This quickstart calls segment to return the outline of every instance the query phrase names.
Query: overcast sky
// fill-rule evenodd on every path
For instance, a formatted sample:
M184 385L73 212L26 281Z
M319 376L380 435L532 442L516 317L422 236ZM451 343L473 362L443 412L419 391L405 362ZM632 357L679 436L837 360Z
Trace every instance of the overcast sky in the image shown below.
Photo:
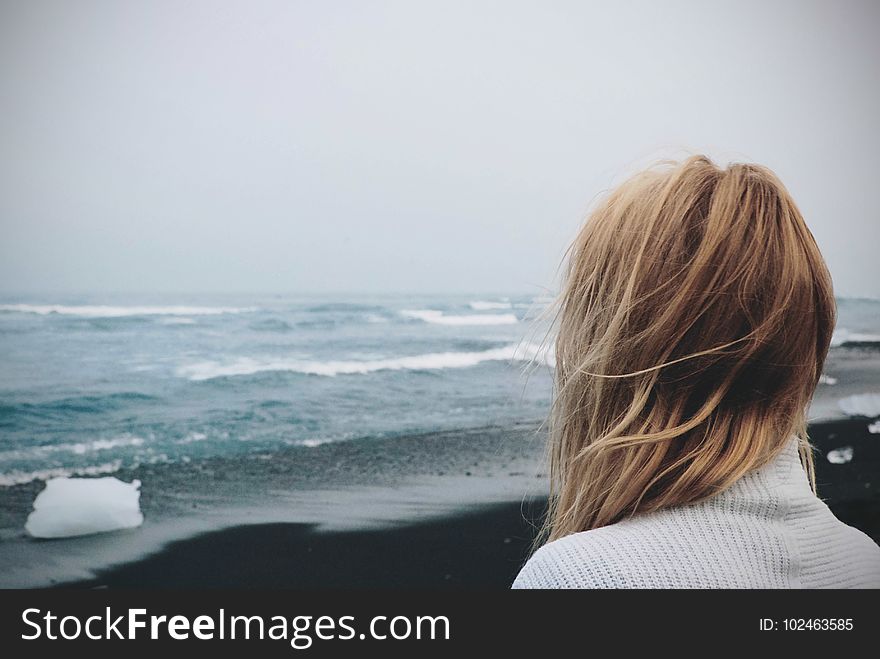
M880 208L877 200L880 145L880 3L867 1L507 2L163 1L1 1L0 26L0 290L8 292L198 291L531 292L553 285L557 264L594 198L635 166L669 154L705 152L721 161L752 160L771 166L791 189L829 262L839 294L880 297Z

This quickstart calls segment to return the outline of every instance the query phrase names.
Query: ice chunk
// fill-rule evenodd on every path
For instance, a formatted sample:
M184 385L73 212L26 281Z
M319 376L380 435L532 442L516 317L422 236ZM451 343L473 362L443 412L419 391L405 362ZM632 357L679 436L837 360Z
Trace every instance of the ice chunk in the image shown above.
M827 457L828 461L833 464L844 464L849 462L852 460L854 453L854 449L850 446L846 446L828 452Z
M38 538L59 538L86 535L140 526L144 520L139 505L141 481L135 480L131 483L126 483L114 477L90 478L75 478L59 477L47 481L45 489L38 494L33 504L34 509L27 519L25 530L32 536Z

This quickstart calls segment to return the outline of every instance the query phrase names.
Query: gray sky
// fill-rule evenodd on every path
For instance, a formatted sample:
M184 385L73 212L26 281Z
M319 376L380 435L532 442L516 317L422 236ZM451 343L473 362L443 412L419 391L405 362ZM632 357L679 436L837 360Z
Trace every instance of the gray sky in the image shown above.
M720 160L755 160L773 168L793 192L829 262L839 294L880 297L880 215L875 197L880 146L880 2L508 2L82 1L2 0L0 20L0 289L8 292L65 291L410 291L439 292L532 291L552 285L559 260L593 199L634 167L657 157L703 151Z

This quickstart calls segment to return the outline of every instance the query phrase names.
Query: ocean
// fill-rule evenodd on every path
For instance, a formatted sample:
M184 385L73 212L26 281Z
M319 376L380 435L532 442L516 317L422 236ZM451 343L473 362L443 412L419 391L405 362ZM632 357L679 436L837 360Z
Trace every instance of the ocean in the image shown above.
M5 297L0 303L0 487L54 476L107 474L144 465L175 464L297 447L307 449L331 442L361 442L429 432L512 424L544 418L550 402L551 371L541 345L544 335L539 317L549 299L532 295L321 297L219 295L164 296ZM870 408L880 390L880 300L840 299L838 327L824 380L814 402L814 417L843 417L847 399Z
M550 399L549 369L540 367L541 354L535 317L547 301L533 296L337 297L230 296L96 297L2 300L0 315L0 486L60 475L110 473L140 464L177 463L292 446L313 447L321 444L514 422L542 417Z

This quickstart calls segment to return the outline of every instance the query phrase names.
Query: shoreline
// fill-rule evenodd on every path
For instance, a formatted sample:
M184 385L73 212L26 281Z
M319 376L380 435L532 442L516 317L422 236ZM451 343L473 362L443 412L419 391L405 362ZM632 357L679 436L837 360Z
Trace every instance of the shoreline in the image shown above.
M1 587L57 586L78 588L267 587L359 587L504 588L528 554L536 524L546 503L546 476L540 467L544 441L535 424L523 423L508 428L492 427L285 449L267 459L263 454L208 460L200 464L144 466L120 475L123 480L142 479L145 522L139 529L63 540L39 541L28 538L20 528L5 526L0 544ZM880 541L880 438L867 430L869 420L856 418L811 423L820 495L840 519ZM852 461L835 465L827 459L828 452L846 446L854 448ZM22 499L30 495L25 486L16 486ZM6 520L13 515L7 504Z
M306 524L334 531L393 527L409 521L437 519L479 506L524 500L545 491L544 476L540 469L543 442L534 423L522 423L503 428L499 426L323 444L311 448L292 446L271 454L259 453L189 463L144 465L113 474L124 481L142 480L141 508L146 521L137 529L57 540L34 540L22 530L34 497L43 487L42 482L8 487L0 511L0 587L38 587L89 579L100 569L142 560L174 542L246 524Z
M411 479L459 475L480 477L506 474L523 475L525 469L538 476L544 438L539 433L540 421L523 421L504 426L497 425L325 442L314 446L288 445L270 451L256 451L234 455L210 457L189 462L162 462L121 468L107 475L128 482L141 480L141 508L147 518L155 520L189 514L192 510L264 503L266 493L278 495L303 491L382 486L393 487ZM38 479L24 483L0 487L0 542L8 536L8 530L22 528L35 497L44 488L44 481Z
M101 571L93 579L59 585L63 588L122 588L145 589L187 588L202 589L222 588L369 589L489 589L509 586L530 552L534 528L546 506L545 497L522 502L482 504L460 512L426 520L400 523L388 527L329 531L314 525L295 523L241 525L174 542L161 551L142 560Z

